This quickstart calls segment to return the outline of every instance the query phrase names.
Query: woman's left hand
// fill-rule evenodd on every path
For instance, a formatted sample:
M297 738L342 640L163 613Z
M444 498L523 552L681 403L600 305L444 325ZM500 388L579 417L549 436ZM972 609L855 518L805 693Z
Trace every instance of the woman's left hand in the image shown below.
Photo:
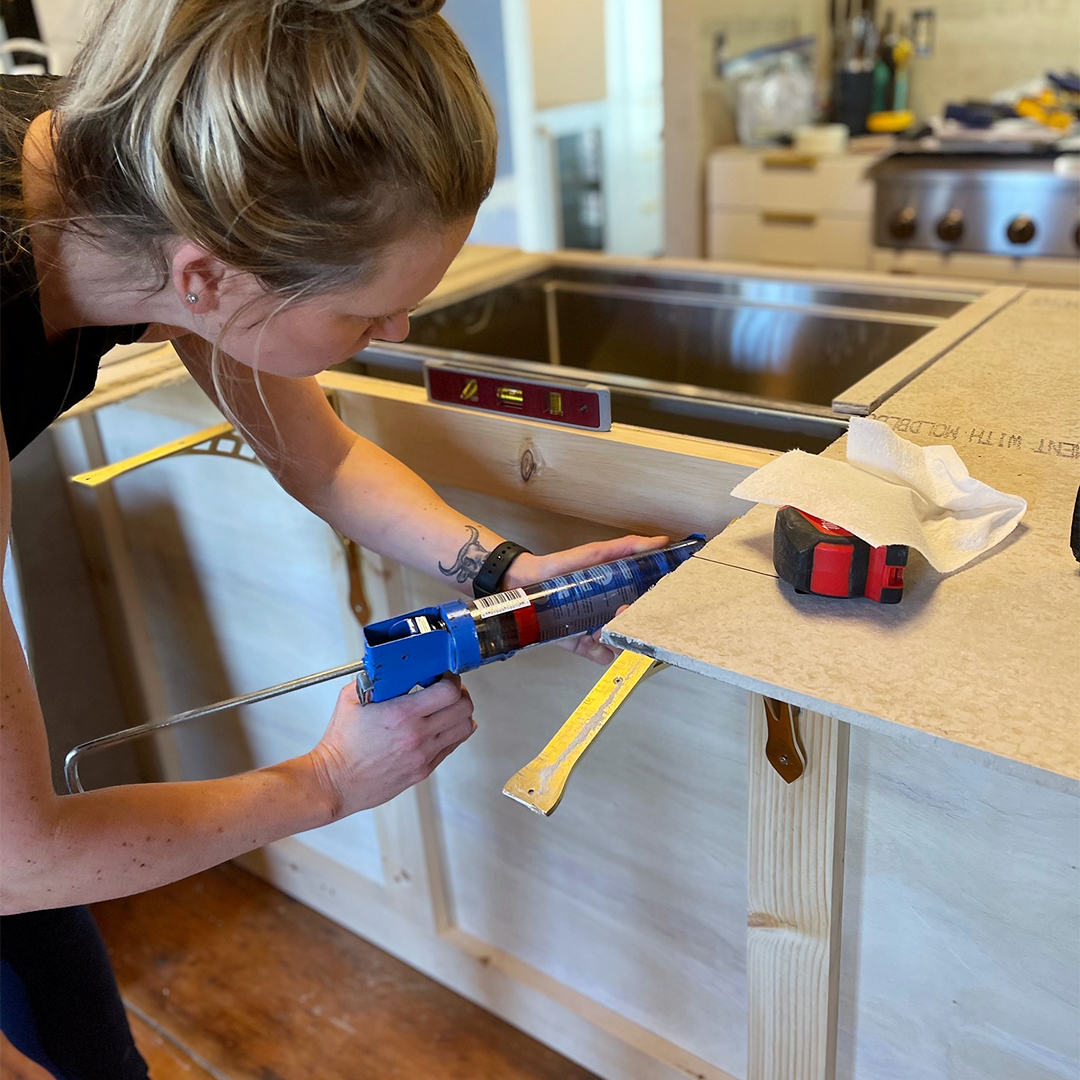
M670 543L670 538L663 536L647 537L631 535L608 541L591 543L543 556L524 553L514 560L503 579L502 588L508 590L628 556L654 550ZM610 664L618 652L601 642L598 631L590 635L581 635L563 639L558 643L576 654L603 665Z

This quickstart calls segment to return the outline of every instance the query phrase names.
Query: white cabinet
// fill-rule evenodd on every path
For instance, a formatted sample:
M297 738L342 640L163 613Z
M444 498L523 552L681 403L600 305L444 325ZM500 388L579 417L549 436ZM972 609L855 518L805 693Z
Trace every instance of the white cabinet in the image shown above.
M822 157L781 150L754 150L737 147L718 150L709 157L707 169L707 252L710 259L817 267L868 268L870 263L873 186L865 174L875 159L869 155L852 153Z

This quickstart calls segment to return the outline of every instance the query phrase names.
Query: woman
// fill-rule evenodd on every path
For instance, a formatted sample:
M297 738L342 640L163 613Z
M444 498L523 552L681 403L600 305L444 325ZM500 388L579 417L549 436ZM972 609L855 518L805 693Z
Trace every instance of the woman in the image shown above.
M120 340L171 340L195 379L244 433L285 490L332 525L364 545L472 590L478 573L488 589L511 587L657 545L639 536L536 558L450 508L411 471L339 423L312 376L378 339L402 340L411 309L433 289L461 247L493 179L496 141L491 109L469 58L430 0L113 0L52 101L5 82L3 368L2 525L5 544L11 519L8 450L12 456L93 386L99 355ZM5 603L2 659L2 1002L4 1031L17 1047L65 1080L145 1078L100 940L82 904L154 888L280 838L379 804L424 778L475 729L470 698L454 676L398 701L361 707L351 685L342 691L326 733L310 753L273 767L215 781L119 787L59 799L52 789L45 730L29 673ZM601 661L611 656L595 639L583 639L576 650Z

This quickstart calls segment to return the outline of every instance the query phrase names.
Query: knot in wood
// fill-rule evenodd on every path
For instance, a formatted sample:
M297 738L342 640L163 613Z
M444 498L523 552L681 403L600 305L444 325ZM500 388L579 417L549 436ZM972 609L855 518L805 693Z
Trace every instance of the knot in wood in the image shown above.
M523 482L528 483L532 478L540 467L540 463L537 456L531 447L526 446L521 455L520 460L520 474Z

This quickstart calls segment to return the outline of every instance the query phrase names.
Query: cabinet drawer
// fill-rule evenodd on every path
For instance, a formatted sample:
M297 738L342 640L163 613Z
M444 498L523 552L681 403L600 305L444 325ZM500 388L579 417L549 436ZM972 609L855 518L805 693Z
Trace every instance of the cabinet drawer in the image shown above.
M1075 259L1050 257L1014 258L965 252L947 253L913 250L897 250L874 247L871 252L870 266L872 270L896 274L959 277L970 279L986 279L1007 284L1023 284L1072 288L1080 288L1080 262Z
M870 229L868 220L830 217L810 213L765 211L711 210L708 216L707 250L709 258L795 265L863 269L868 267L870 255Z
M869 217L873 203L873 185L864 176L874 159L863 155L847 155L817 158L797 155L790 152L756 153L741 151L723 151L709 157L707 181L708 204L710 208L760 208Z

